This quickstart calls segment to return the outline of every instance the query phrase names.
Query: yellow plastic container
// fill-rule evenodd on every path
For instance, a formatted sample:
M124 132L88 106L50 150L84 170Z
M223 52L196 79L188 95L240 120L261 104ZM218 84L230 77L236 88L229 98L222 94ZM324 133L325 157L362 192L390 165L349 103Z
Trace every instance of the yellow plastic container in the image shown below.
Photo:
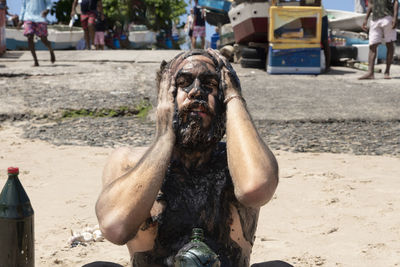
M295 6L270 6L270 13L269 36L269 41L273 43L321 43L321 33L323 12L321 7Z

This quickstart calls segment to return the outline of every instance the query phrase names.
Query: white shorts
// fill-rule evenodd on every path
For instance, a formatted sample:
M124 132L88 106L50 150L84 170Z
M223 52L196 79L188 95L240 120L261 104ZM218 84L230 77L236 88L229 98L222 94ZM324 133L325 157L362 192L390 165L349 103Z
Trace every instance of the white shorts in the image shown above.
M104 37L104 32L102 31L96 31L95 33L95 37L94 44L97 45L103 45L105 44Z
M386 43L396 41L397 33L396 35L396 30L392 28L392 24L393 18L392 16L386 16L386 17L379 19L376 21L371 20L370 28L369 33L369 45L379 44L383 41Z

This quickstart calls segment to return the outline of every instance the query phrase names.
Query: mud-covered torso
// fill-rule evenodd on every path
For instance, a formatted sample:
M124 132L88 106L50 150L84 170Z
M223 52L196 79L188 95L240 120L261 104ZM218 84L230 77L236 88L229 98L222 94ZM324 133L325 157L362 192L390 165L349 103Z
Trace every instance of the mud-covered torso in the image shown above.
M249 260L248 256L237 243L231 240L230 236L232 220L230 206L233 205L238 211L244 237L252 246L257 222L257 211L243 206L237 201L234 195L234 189L227 165L226 148L225 143L219 143L210 161L200 168L193 170L187 170L180 163L172 161L168 170L157 201L165 205L165 209L156 219L158 230L154 246L151 251L134 253L132 261L133 266L172 266L173 258L180 249L190 241L190 236L193 228L198 227L204 229L205 242L220 258L222 267L248 266Z

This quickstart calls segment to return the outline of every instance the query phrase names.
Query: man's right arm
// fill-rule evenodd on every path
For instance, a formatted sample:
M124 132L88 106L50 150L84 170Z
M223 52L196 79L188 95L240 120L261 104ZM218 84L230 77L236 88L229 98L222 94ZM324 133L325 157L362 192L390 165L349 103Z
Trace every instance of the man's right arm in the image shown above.
M365 18L362 26L363 30L368 31L367 25L368 21L369 18L371 13L372 13L373 3L371 3L373 2L369 3L367 11L366 16Z
M156 138L154 143L144 154L140 159L132 151L125 149L120 150L112 155L104 170L103 185L103 189L96 204L96 212L101 231L108 240L116 244L124 244L133 238L144 221L150 217L150 211L154 203L163 181L168 168L175 143L175 134L172 126L172 122L174 111L174 84L171 85L171 78L167 70L160 84L160 90L157 109L157 121Z
M167 134L158 139L144 154L142 158L134 165L130 166L133 162L128 159L135 156L132 151L125 149L117 150L111 157L104 170L103 184L103 189L96 204L96 213L98 218L101 231L108 240L116 244L124 244L134 237L142 223L150 216L150 212L161 186L167 170L173 147L172 134Z

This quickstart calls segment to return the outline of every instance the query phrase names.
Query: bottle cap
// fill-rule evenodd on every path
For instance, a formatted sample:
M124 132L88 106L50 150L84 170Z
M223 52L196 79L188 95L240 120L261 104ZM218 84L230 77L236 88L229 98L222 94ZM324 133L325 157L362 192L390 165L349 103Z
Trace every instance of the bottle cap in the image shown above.
M8 170L8 174L19 174L19 168L17 167L9 167Z

